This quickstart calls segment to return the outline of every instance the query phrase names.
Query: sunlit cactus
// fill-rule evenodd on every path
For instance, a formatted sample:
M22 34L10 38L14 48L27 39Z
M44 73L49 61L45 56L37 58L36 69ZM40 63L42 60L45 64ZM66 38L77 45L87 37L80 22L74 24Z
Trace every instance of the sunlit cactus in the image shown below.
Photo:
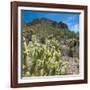
M24 50L23 48L23 57L24 55L23 62L24 60L23 64L22 73L23 71L22 75L23 77L38 76L42 76L57 75L64 75L68 74L69 64L69 62L64 61L64 63L61 59L60 43L54 38L52 38L48 39L48 37L45 41L45 44L40 43L40 42L35 35L32 35L32 40L28 42L30 43L27 45L25 41L25 38L23 38L23 44L24 42L23 46Z

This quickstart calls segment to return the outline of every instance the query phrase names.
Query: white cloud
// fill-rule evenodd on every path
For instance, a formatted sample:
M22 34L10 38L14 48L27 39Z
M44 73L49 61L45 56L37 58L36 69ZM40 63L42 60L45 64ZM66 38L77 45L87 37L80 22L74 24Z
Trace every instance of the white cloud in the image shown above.
M70 28L71 31L78 32L79 30L79 24L74 24L76 25L72 25Z

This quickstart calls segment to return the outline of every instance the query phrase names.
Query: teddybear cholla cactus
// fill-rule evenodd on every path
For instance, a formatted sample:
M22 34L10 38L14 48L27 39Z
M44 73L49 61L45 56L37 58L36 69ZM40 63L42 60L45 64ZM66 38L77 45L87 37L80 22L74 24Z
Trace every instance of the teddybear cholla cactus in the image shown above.
M23 77L38 76L43 76L58 75L64 75L68 74L69 64L68 62L60 60L61 54L60 49L60 45L58 41L54 38L46 39L44 44L40 43L40 42L34 34L32 37L32 40L28 42L30 43L27 45L25 41L25 38L23 38L23 60L22 71L22 75Z

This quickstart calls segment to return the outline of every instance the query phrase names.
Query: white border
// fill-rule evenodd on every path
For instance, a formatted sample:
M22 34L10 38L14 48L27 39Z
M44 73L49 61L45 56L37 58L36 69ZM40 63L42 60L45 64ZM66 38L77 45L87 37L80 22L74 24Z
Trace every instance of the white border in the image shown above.
M49 8L45 8L31 7L20 7L22 6L18 7L18 83L28 83L37 82L52 81L59 81L74 80L83 80L84 78L84 11L82 10L77 10L65 9L61 9ZM46 76L34 77L22 78L21 80L21 72L20 74L21 70L21 10L32 10L39 11L37 10L42 11L47 11L62 12L72 12L70 13L74 12L77 13L81 13L80 16L80 27L79 25L80 33L80 51L79 49L80 55L80 74L78 75L67 75L61 76L63 75L59 76Z

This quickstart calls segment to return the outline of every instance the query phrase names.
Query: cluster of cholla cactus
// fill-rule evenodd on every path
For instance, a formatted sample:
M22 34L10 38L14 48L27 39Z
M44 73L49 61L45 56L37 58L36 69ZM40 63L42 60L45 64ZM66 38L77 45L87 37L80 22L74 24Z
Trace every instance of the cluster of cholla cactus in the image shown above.
M32 37L31 42L30 40L28 44L27 44L24 37L23 38L22 49L23 47L22 52L22 77L40 76L45 76L60 75L67 75L68 73L69 66L69 62L65 61L62 61L61 58L60 43L54 38L47 38L45 39L45 43L41 43L36 36L37 35L32 35Z

